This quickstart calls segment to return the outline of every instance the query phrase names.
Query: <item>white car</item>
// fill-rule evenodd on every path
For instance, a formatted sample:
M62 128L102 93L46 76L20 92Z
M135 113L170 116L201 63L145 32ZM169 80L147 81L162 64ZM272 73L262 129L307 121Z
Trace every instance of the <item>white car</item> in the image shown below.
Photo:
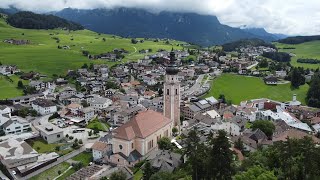
M15 175L16 175L16 171L12 171L12 174Z

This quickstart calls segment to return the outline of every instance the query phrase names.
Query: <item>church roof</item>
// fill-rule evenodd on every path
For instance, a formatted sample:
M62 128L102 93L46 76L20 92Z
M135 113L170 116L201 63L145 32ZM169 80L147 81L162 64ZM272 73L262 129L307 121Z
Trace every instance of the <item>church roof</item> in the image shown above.
M127 140L131 140L137 137L140 138L145 138L154 133L163 127L172 122L172 121L160 113L152 110L148 110L146 111L140 112L131 120L121 126L115 130L115 134L114 138L117 138Z

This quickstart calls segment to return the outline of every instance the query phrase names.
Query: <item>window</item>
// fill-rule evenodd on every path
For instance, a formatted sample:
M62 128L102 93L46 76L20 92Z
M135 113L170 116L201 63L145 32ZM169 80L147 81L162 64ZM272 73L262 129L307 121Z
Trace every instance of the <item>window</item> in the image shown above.
M167 89L167 95L169 95L169 89Z
M176 88L176 95L178 95L178 90Z
M16 129L20 129L22 127L19 126L17 127L14 128Z
M122 150L123 148L123 146L121 145L119 145L119 149Z
M132 150L134 148L134 144L132 142Z
M58 133L57 138L60 138L60 135Z

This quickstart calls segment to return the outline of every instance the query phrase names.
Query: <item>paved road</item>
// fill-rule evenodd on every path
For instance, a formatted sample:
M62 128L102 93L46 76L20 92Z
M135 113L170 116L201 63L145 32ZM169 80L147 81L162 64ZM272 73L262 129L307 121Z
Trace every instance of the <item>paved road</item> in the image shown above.
M248 70L258 65L258 62L254 63L256 64L251 65L246 68Z
M203 73L202 75L199 75L194 85L190 88L184 92L183 91L183 96L186 96L191 95L196 91L200 89L202 80L204 77Z
M34 172L24 177L18 178L16 179L26 180L43 172L48 169L61 163L67 161L67 160L72 158L77 155L85 151L85 147L83 145L81 148L72 152L61 157L57 159L58 160L54 162Z

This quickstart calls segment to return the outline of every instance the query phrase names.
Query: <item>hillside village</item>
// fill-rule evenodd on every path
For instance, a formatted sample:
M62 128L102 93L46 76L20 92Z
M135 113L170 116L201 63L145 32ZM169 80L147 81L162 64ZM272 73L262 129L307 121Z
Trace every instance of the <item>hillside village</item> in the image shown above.
M171 173L180 168L188 160L182 152L188 147L188 133L195 129L199 132L200 142L206 142L211 135L218 136L220 130L224 130L231 144L232 150L239 161L243 160L245 153L257 151L261 147L267 147L280 141L285 141L289 138L303 139L310 136L315 143L319 143L320 121L320 109L304 106L293 93L291 101L283 102L265 98L248 99L238 104L229 103L224 97L205 97L206 93L212 89L212 81L223 73L231 73L247 76L257 76L268 85L287 83L285 79L291 68L285 67L272 72L257 69L263 60L262 56L264 52L275 52L276 50L269 47L247 47L240 48L237 55L230 53L223 53L210 50L178 50L166 51L161 49L134 62L123 63L112 66L104 64L85 64L77 69L68 71L64 77L59 75L50 80L42 80L41 74L36 72L21 73L18 66L6 64L0 65L0 73L9 79L13 74L19 74L23 80L18 82L18 87L24 89L27 95L2 100L0 108L0 124L1 128L0 147L2 177L21 179L28 179L35 176L41 179L50 171L56 172L55 167L62 167L51 178L77 179L82 178L98 179L111 176L115 172L120 171L126 174L127 179L141 178L144 166L148 161L155 171L163 171ZM84 54L92 61L99 59L107 61L115 61L119 55L128 53L123 49L114 49L112 53L97 55ZM257 121L267 121L274 125L274 130L271 134L252 128ZM171 148L165 149L160 142L169 137ZM309 78L314 72L310 71L304 77ZM243 143L243 148L239 149L239 141ZM189 58L195 54L197 59Z

